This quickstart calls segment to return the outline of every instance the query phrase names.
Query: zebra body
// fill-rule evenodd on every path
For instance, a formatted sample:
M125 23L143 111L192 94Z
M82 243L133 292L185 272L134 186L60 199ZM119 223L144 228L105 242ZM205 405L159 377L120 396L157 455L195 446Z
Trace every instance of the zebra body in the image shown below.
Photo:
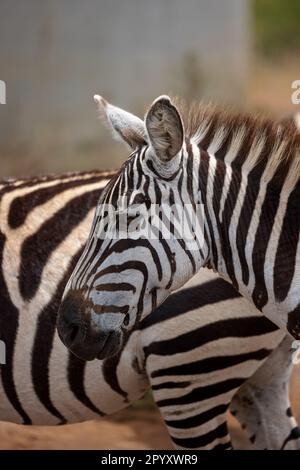
M202 271L182 290L169 297L153 316L146 317L137 330L132 333L118 356L100 361L82 362L66 350L60 341L55 330L56 314L66 279L76 262L86 239L94 208L101 192L111 173L96 172L51 178L13 181L2 184L0 213L1 255L0 296L1 300L0 337L6 344L6 365L1 365L0 398L0 419L17 423L52 424L80 421L112 413L141 397L150 386L176 446L183 447L214 448L218 445L228 447L230 442L225 422L225 411L236 391L243 384L243 397L247 396L247 380L250 376L259 390L259 382L253 374L265 365L270 369L268 356L283 338L283 333L275 328L256 311L227 284L210 271ZM255 445L272 448L280 448L295 427L295 419L286 415L286 409L290 406L287 390L283 401L281 392L272 402L273 410L264 417L272 430L275 415L280 420L282 433L270 442L268 430L261 430L261 402L258 398L249 415L245 416L244 400L239 400L239 392L233 402L234 410L249 429L250 435L256 434L260 437ZM277 363L271 366L279 380L273 390L282 389L281 382L287 380L282 370L277 371ZM185 404L180 403L194 389L199 395L191 396ZM287 448L297 447L298 441L288 440ZM207 411L217 407L219 412L212 418ZM203 343L203 336L209 339Z

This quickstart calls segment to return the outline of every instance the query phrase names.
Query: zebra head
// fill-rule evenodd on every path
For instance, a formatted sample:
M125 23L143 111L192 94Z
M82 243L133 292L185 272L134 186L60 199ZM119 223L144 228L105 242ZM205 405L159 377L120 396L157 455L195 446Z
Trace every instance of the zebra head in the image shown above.
M129 332L136 326L138 321L160 305L171 292L185 283L206 261L209 249L204 242L201 203L193 176L197 162L188 157L192 154L192 144L186 139L181 115L168 96L161 96L154 101L146 114L144 121L108 103L96 94L95 100L114 133L131 147L132 153L120 170L103 191L99 200L90 234L85 248L66 287L58 318L58 332L63 342L73 353L86 360L97 358L101 359L116 354L121 348Z

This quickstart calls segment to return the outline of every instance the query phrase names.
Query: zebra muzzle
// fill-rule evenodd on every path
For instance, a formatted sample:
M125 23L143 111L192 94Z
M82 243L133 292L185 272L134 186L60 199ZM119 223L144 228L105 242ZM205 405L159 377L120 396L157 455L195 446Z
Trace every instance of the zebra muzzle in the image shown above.
M123 335L122 329L116 328L111 325L95 328L89 317L84 314L83 307L75 301L71 296L67 296L62 303L59 310L57 324L58 335L65 346L76 356L85 361L89 361L97 358L102 359L113 356L118 353L122 345Z

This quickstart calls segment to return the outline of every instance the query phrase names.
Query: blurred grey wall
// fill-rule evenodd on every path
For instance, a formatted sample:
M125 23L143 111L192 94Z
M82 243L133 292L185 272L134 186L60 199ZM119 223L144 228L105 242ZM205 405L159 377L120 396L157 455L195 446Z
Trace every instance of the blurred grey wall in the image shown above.
M7 83L7 104L0 106L0 170L2 175L7 171L14 173L80 168L95 166L116 166L115 156L110 157L109 152L97 160L103 141L109 146L108 135L100 129L92 97L95 92L102 94L114 103L142 113L145 105L158 95L164 93L181 94L188 99L200 97L238 99L243 95L249 53L248 8L247 0L62 0L43 1L37 0L0 0L0 79Z

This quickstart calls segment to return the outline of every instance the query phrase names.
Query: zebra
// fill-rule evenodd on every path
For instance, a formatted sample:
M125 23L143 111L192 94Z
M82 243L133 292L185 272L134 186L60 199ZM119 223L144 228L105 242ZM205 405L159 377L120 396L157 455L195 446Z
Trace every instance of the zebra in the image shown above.
M286 329L296 339L300 339L300 246L299 178L300 174L299 135L293 126L280 126L267 120L219 112L201 105L192 107L187 120L168 96L158 97L149 108L144 121L110 104L99 95L95 95L95 100L114 132L131 147L132 153L118 173L105 188L98 203L89 237L84 250L67 284L58 315L58 330L61 340L73 353L86 360L109 357L119 351L130 332L167 298L170 293L183 285L203 266L210 267L231 283L239 292L278 326ZM184 234L178 233L178 213L188 205L193 209L190 219L195 216L200 228L194 222L190 230L191 240ZM120 220L127 216L127 237L119 230ZM150 210L157 205L161 212L153 216ZM108 217L108 208L112 208L113 217ZM176 213L170 213L170 207L175 206ZM145 224L151 237L145 236ZM136 205L144 211L141 215ZM199 216L199 206L204 210Z
M228 385L244 382L231 401L232 410L248 433L255 448L299 448L298 427L291 411L287 387L292 366L289 348L283 334L257 312L252 312L247 303L225 282L209 271L200 273L182 290L174 294L159 308L154 317L145 320L138 330L132 334L119 355L102 361L83 362L64 348L55 331L56 315L66 280L71 273L83 248L96 204L104 187L115 172L90 172L1 182L0 197L0 296L1 300L0 337L7 344L6 365L1 365L0 396L0 419L25 424L56 424L76 422L109 414L121 409L142 396L150 386L176 446L208 448L231 446L225 424L226 405L217 405L218 416L211 418L207 412L221 397L229 402L236 389L223 390ZM162 379L174 365L175 358L176 367L183 366L172 378L173 382L192 379L211 395L203 401L197 412L179 406L177 412L158 402L170 398L169 391L158 390ZM174 335L183 325L182 335L190 334L189 348L179 353L182 341ZM200 336L193 333L202 329L210 337L204 345L199 343ZM227 333L220 338L218 330L226 325ZM273 372L272 379L265 383L266 371ZM171 352L166 356L167 347L178 350L176 356ZM283 360L287 363L285 368L279 367ZM201 350L202 354L195 356L194 351ZM243 351L235 350L240 343ZM239 327L234 334L238 319Z

